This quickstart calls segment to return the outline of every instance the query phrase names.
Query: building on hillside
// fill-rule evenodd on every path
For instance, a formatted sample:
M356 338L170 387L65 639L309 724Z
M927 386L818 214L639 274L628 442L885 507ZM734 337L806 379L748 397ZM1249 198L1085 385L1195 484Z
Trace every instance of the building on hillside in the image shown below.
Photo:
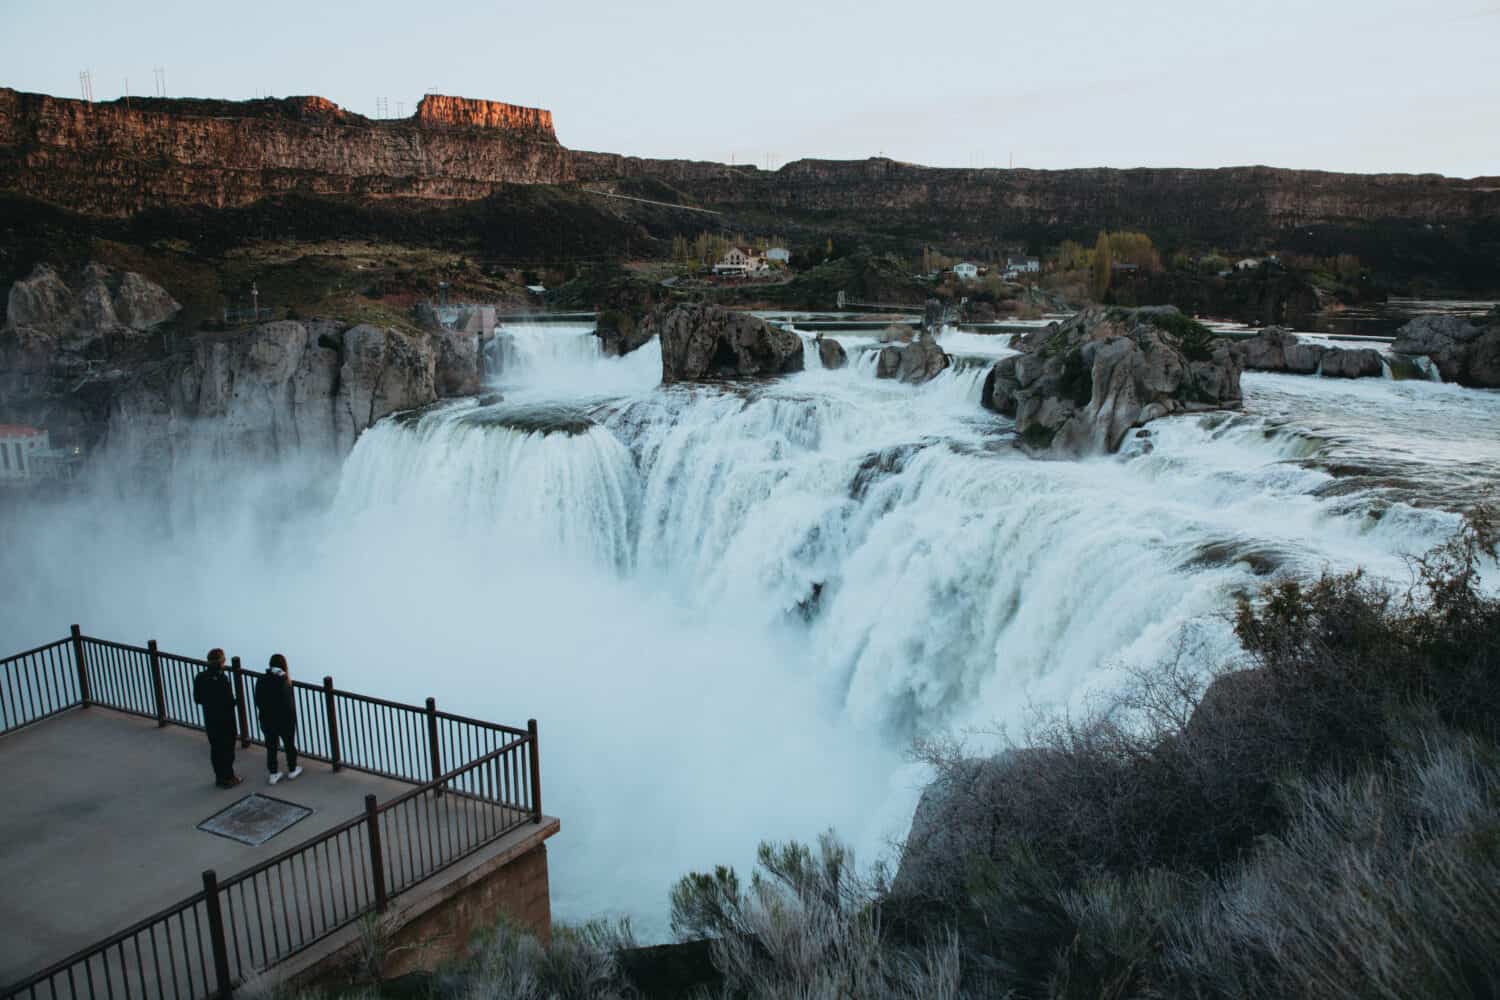
M978 275L978 266L969 262L963 262L954 266L953 271L957 278L964 281L971 281L976 279Z
M1026 255L1009 255L1006 260L1002 274L1003 279L1014 281L1026 275L1040 273L1040 261L1038 257Z
M1259 268L1261 264L1260 260L1253 258L1246 258L1238 261L1235 266L1237 270L1245 271Z
M47 480L72 478L82 457L80 449L75 448L70 451L50 448L47 430L21 425L0 425L0 483L11 485L24 485Z
M48 435L46 431L24 425L0 425L0 479L9 482L26 481L34 478L33 461L40 453L48 450Z
M741 247L731 247L725 254L722 259L713 266L713 273L717 275L736 276L745 276L762 272L768 269L767 258L749 248Z
M1133 274L1139 271L1139 265L1134 263L1126 262L1111 262L1111 269L1114 273L1121 274Z
M791 254L790 250L784 247L772 247L766 250L765 256L768 262L787 264L790 260Z

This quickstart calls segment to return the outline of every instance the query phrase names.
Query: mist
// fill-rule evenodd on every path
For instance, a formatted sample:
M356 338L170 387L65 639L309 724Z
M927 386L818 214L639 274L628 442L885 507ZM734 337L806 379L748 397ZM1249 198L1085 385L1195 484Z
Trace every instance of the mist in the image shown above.
M303 681L331 675L341 688L517 725L539 720L544 809L563 825L549 845L552 904L558 920L629 914L646 941L666 938L669 887L687 871L727 863L748 870L759 840L810 839L832 826L869 864L905 834L925 773L905 758L913 736L1021 725L1035 704L1074 705L1117 684L1124 670L1190 649L1195 662L1215 666L1238 655L1225 612L1269 571L1297 575L1361 566L1390 579L1457 524L1455 496L1495 485L1493 440L1500 440L1500 397L1421 382L1328 386L1327 380L1247 375L1247 412L1162 421L1117 457L1079 462L1031 462L1009 447L1009 424L977 406L984 364L1004 342L944 335L959 363L920 388L879 381L851 337L852 364L747 387L659 387L660 353L654 344L624 359L603 358L588 328L510 329L495 348L502 401L457 400L368 429L348 456L263 453L240 429L211 424L180 428L167 440L115 427L84 491L65 502L11 504L0 521L0 571L19 584L0 609L0 633L13 651L63 636L72 621L92 635L195 655L219 645L255 668L280 651ZM1369 476L1334 477L1326 467L1354 454Z

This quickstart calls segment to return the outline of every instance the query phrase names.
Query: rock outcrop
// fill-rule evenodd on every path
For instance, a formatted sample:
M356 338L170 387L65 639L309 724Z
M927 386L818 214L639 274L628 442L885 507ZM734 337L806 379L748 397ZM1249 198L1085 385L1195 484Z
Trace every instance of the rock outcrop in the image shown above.
M1444 380L1478 388L1500 388L1500 308L1479 321L1448 315L1419 316L1401 328L1391 348L1400 354L1429 357Z
M1298 374L1320 374L1325 377L1343 378L1382 377L1386 371L1381 354L1374 349L1329 347L1303 342L1293 333L1281 327L1270 327L1253 337L1235 344L1234 350L1246 370Z
M1304 374L1316 374L1325 349L1319 345L1303 343L1290 331L1282 327L1268 327L1255 336L1235 344L1235 351L1241 355L1243 365L1247 370Z
M99 264L88 264L71 286L51 266L40 263L27 278L13 284L7 305L6 328L25 341L46 344L78 353L104 350L103 340L112 337L140 337L172 319L181 308L165 289L134 272L121 273Z
M603 310L598 314L595 333L600 340L603 353L613 357L623 356L648 343L652 335L630 310Z
M847 353L843 346L836 339L820 336L817 342L819 358L823 368L831 370L840 369L847 365Z
M51 430L55 441L93 446L105 439L157 440L167 450L191 428L211 425L218 446L246 456L343 454L366 427L392 412L426 405L442 397L471 394L479 389L478 335L448 329L410 332L324 320L272 322L233 332L193 335L168 352L159 337L140 339L165 323L179 309L166 290L141 276L89 264L70 282L46 266L13 286L0 339L0 420L40 424Z
M1321 373L1325 377L1348 378L1381 377L1384 372L1380 353L1374 349L1364 348L1330 348L1323 354Z
M1128 310L1091 308L1066 321L1021 336L1011 343L1023 353L997 361L988 374L982 398L985 406L1015 420L1020 444L1032 454L1065 457L1114 452L1130 429L1169 414L1238 407L1241 403L1239 358L1226 341L1172 309Z
M906 383L915 384L925 383L949 367L951 359L937 344L935 336L930 331L924 330L912 341L903 345L891 344L881 348L877 363L876 373L878 378L893 378Z
M668 382L735 377L778 375L801 371L804 363L802 340L794 333L774 326L746 312L733 311L712 305L694 304L658 308L646 317L642 331L647 336L660 336L663 364L663 381Z

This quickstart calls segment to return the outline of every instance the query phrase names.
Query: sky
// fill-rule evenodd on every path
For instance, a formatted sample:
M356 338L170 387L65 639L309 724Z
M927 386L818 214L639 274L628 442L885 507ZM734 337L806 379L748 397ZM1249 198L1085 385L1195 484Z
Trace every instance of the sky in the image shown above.
M420 5L386 0L241 3L0 0L0 85L77 98L81 71L90 72L95 99L153 93L161 67L167 95L235 98L318 94L362 115L409 113L426 91L502 100L553 110L559 140L572 148L777 166L802 157L849 159L880 155L939 166L1089 167L1265 165L1356 172L1431 172L1463 177L1500 175L1500 0L1246 0L1067 0L1061 3L980 0L932 5L910 1L709 3L665 0Z

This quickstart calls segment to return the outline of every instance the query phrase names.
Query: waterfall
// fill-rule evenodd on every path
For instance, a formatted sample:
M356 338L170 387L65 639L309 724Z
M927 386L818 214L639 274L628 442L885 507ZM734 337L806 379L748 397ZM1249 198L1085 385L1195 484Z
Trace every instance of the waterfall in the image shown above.
M629 912L647 939L665 937L668 887L688 869L751 861L759 839L811 838L831 824L870 858L905 831L923 776L901 758L912 736L1023 722L1033 701L1071 706L1118 684L1122 669L1190 651L1191 662L1214 667L1239 655L1224 612L1269 579L1363 566L1372 576L1406 581L1406 558L1451 533L1459 510L1500 486L1500 395L1424 381L1339 380L1247 373L1244 412L1174 416L1129 435L1119 455L1077 462L1032 462L1013 448L1014 425L978 404L988 366L1010 350L1008 338L944 330L939 340L955 363L924 386L874 378L879 341L840 333L850 364L771 380L662 387L659 343L613 359L585 326L504 327L491 347L496 399L461 400L385 420L365 432L340 467L313 456L288 477L265 463L224 459L237 428L207 427L188 433L167 497L110 494L93 503L26 511L0 523L0 559L9 578L27 580L0 612L4 634L42 643L75 619L96 635L156 635L168 649L225 647L255 663L281 650L305 676L334 675L340 686L512 723L539 719L548 809L564 819L553 852L553 911L566 920Z

